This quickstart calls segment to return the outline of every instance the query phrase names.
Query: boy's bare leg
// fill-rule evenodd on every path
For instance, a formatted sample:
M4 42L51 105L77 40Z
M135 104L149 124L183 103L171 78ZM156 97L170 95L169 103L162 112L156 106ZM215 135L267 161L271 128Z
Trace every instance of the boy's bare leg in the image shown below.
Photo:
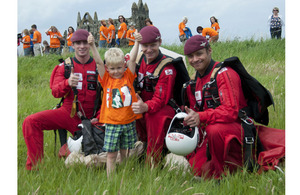
M110 178L111 173L114 171L116 163L116 159L117 157L118 151L116 152L107 152L107 161L106 165L107 169L107 178Z

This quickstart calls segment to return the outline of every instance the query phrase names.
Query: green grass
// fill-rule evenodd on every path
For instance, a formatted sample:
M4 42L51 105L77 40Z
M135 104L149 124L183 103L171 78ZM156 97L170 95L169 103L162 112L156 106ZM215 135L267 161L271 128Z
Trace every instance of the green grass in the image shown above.
M102 194L106 191L106 194L192 194L196 193L213 194L285 194L285 175L278 171L270 171L260 174L254 173L250 174L243 170L239 170L235 173L229 174L220 181L212 180L198 181L190 174L183 175L175 170L161 169L160 166L152 169L135 158L131 158L127 162L117 167L117 171L112 181L108 181L106 177L106 171L104 167L97 168L78 165L68 168L65 167L63 160L54 155L54 136L53 131L45 131L44 136L44 159L39 166L39 171L34 171L30 172L25 170L26 154L27 150L22 133L22 123L26 116L47 109L51 109L60 101L52 97L49 85L49 79L54 66L58 64L58 60L61 56L51 55L47 56L31 57L18 57L18 64L18 157L18 182L18 194ZM249 40L241 42L236 41L216 43L212 45L213 53L212 55L214 60L221 61L232 56L238 56L248 71L267 88L269 89L273 96L275 104L275 110L269 106L270 126L274 128L285 129L285 40L265 40L257 41ZM175 45L164 45L163 47L174 51L183 54L183 47ZM189 67L189 73L193 74L193 69ZM126 49L123 53L129 53L130 49ZM104 55L104 50L101 50L99 54ZM61 57L65 58L71 55L70 54ZM58 143L55 153L58 153ZM285 170L284 164L280 166Z

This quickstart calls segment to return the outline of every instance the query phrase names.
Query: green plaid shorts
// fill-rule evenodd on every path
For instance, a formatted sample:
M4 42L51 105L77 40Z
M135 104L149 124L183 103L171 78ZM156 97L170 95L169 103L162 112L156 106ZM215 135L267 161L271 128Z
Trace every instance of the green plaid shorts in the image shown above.
M107 152L115 152L120 150L121 149L130 149L134 148L134 145L137 140L136 126L136 122L134 120L134 122L127 124L121 125L105 124L105 134L103 150Z

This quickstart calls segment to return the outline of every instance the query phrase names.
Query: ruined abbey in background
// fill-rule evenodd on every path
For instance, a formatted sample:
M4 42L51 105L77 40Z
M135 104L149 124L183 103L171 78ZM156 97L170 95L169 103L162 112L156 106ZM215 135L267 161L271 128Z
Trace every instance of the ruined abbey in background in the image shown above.
M123 15L126 19L126 21L127 27L132 21L135 25L135 28L139 30L145 26L144 22L146 18L149 18L149 10L147 4L143 4L142 0L139 0L138 4L134 3L132 4L131 11L131 18L126 18L125 15L121 13L118 15ZM76 30L79 29L85 29L92 33L95 38L96 43L100 42L99 41L99 29L101 25L100 20L98 20L98 17L96 11L94 14L94 18L92 18L90 14L87 11L81 19L81 17L79 11L78 13L77 22L77 26ZM119 23L118 19L111 18L114 20L114 25L116 29L116 32L119 27L120 23ZM107 21L108 19L109 18L105 19ZM67 33L66 31L65 34Z

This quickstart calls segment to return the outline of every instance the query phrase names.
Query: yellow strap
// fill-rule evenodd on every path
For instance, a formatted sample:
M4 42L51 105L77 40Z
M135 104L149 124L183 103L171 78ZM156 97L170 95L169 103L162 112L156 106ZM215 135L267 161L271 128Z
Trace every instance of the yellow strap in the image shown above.
M143 52L140 52L137 57L136 60L136 64L138 64L143 54Z
M162 68L168 63L172 62L173 59L171 58L166 58L162 60L155 70L153 74L153 76L158 76Z
M216 73L221 67L218 67L214 68L214 69L211 75L211 79L214 78Z
M65 62L63 63L70 65L72 64L71 58L69 57L63 61Z
M76 110L76 103L77 95L74 95L74 98L71 111L70 117L73 118L75 116Z

